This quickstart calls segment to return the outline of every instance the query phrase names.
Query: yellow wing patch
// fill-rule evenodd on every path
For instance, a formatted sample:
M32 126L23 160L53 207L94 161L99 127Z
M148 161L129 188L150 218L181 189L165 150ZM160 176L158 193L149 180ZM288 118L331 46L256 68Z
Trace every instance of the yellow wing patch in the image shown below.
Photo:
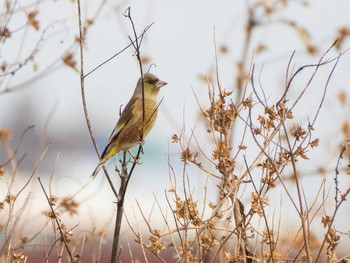
M107 159L111 158L112 157L118 153L118 151L116 147L114 147L109 151Z

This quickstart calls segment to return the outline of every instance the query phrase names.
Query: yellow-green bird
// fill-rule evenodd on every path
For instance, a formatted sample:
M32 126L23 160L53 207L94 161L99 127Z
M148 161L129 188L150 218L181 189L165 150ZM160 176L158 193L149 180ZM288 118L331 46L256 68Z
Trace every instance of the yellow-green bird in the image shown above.
M126 151L135 146L140 142L142 131L143 128L143 138L145 138L153 127L157 118L158 110L158 96L160 88L167 84L167 83L158 79L155 75L148 73L143 75L144 91L144 119L143 116L142 87L142 78L139 78L135 89L133 95L124 109L109 139L109 141L101 156L100 161L98 165L91 176L94 178L108 160L119 152Z

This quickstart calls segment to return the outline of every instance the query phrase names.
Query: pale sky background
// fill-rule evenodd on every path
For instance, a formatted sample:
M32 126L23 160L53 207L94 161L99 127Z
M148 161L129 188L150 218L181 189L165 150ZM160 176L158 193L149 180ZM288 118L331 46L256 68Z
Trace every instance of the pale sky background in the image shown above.
M137 199L147 215L152 210L154 193L166 208L164 191L171 188L167 161L169 155L179 181L182 181L182 166L179 160L180 150L179 145L169 144L173 133L179 134L184 124L188 138L198 119L198 107L194 92L203 105L207 105L207 85L199 79L200 75L212 72L215 64L214 45L214 31L217 45L228 47L228 54L218 54L220 79L222 86L228 90L235 90L236 64L241 55L248 6L254 1L107 1L88 34L85 52L85 72L89 71L125 47L130 42L127 36L132 34L130 23L122 14L129 5L138 33L154 21L143 42L141 54L150 58L156 65L150 71L169 84L161 90L162 103L156 125L146 140L142 166L136 168L127 193L126 209L132 215L132 207L137 210L135 200ZM38 172L48 187L48 178L54 166L53 195L60 197L73 194L89 181L89 177L98 160L88 133L83 114L78 73L64 66L22 90L0 96L0 128L7 128L13 132L11 146L15 146L23 130L29 125L36 124L35 129L27 134L20 150L20 154L28 153L20 168L19 177L25 179L33 169L36 160L50 141L51 145ZM139 75L138 64L131 48L86 78L85 89L89 114L99 147L102 151L117 120L119 107L126 104L132 93ZM39 11L40 31L36 32L29 28L21 49L19 44L25 33L19 33L0 45L0 58L11 63L20 49L20 57L25 58L36 44L42 31L46 29L45 38L35 58L39 72L56 60L72 43L77 33L77 11L75 3L68 1L42 1L38 6ZM310 57L295 30L285 25L269 23L255 30L248 52L250 58L254 48L261 43L268 47L268 52L255 56L256 74L263 68L261 75L261 84L272 103L281 94L287 65L292 52L297 51L293 63L297 69L300 65L318 62L321 53ZM350 2L346 0L329 1L313 0L307 8L299 1L289 1L288 8L279 12L270 18L272 22L278 18L294 21L308 29L312 41L324 52L337 37L337 30L342 27L349 27ZM342 90L349 92L349 54L345 54L341 60L333 78L316 129L322 138L319 152L327 154L316 158L323 164L330 163L329 170L333 173L337 147L340 142L340 125L345 119L349 119L349 106L345 109L340 106L336 96ZM83 220L77 216L71 219L72 224L80 223L87 228L96 220L96 224L101 226L107 223L113 212L114 199L102 173L76 196L77 200L82 201L80 209L88 220ZM308 95L302 107L295 111L296 120L308 121L309 113L313 117L330 67L316 82L315 87ZM197 169L188 168L195 195L201 196L206 178ZM33 64L29 63L10 80L9 87L34 77ZM46 204L36 179L33 179L30 190L41 211L45 210ZM82 6L83 15L90 19L101 1L83 1ZM19 11L9 25L11 29L20 28L24 21L24 15ZM0 198L5 196L6 182L3 178L0 182ZM314 182L320 179L309 176L304 182L305 189ZM281 189L271 192L271 198L281 199ZM340 211L348 220L349 203ZM108 169L112 172L116 160L108 162ZM38 211L32 210L27 216L35 217ZM315 171L305 163L306 172ZM199 123L195 130L200 134L202 127ZM208 138L204 136L199 139L204 144ZM245 199L248 210L250 194ZM329 57L335 57L338 52L331 52ZM19 1L19 5L26 6L25 1ZM14 189L19 189L23 184L17 184ZM350 47L350 40L343 47ZM35 4L28 9L35 10ZM315 194L310 190L310 198ZM6 86L3 82L0 91ZM283 218L287 221L296 218ZM261 16L263 22L268 18ZM43 129L48 121L47 130ZM74 58L78 60L78 51ZM0 158L6 157L0 152ZM4 149L1 143L0 151Z

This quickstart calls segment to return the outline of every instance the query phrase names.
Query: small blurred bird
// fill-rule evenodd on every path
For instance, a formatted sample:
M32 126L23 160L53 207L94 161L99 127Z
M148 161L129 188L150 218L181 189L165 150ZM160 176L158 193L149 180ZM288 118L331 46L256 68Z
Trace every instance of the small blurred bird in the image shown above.
M158 110L158 100L157 100L160 88L166 85L167 83L158 79L155 75L148 73L143 75L144 91L144 124L143 124L142 82L142 78L139 78L135 89L133 95L124 109L109 139L109 141L101 156L100 161L98 165L90 177L95 177L107 161L108 160L119 152L126 151L140 143L141 135L142 134L144 139L153 127L157 118ZM142 133L143 128L143 135Z

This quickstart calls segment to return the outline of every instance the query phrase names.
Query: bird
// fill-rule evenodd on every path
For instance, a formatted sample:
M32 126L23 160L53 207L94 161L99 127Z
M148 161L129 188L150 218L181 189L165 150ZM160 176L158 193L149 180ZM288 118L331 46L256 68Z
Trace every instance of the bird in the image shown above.
M100 158L100 161L91 176L94 179L96 176L107 161L112 157L118 153L127 151L138 144L147 136L155 124L158 112L158 95L161 87L162 87L168 84L161 80L156 76L150 73L147 73L143 75L144 76L139 78L133 94L128 103L122 112L118 121ZM144 98L144 104L143 104L142 85L143 80ZM143 114L143 106L144 105L144 117Z

